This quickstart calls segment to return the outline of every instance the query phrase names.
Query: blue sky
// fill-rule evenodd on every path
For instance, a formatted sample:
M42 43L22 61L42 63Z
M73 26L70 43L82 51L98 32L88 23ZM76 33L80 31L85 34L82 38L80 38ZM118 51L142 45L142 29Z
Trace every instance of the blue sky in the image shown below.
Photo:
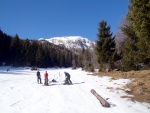
M60 36L81 36L89 39L93 41L97 40L98 26L98 24L101 20L105 20L107 23L111 28L111 32L115 33L117 29L118 24L122 17L126 17L125 16L128 10L128 6L129 2L128 0L0 0L0 29L7 34L13 36L17 33L21 39L34 39L36 40L40 38L50 38Z

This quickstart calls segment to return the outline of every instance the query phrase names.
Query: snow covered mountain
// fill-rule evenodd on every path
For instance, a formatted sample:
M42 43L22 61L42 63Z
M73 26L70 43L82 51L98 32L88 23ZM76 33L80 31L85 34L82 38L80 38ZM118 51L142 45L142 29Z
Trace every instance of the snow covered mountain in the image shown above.
M93 50L93 49L95 42L89 40L89 39L81 37L82 36L65 36L61 37L55 37L47 39L42 38L38 39L44 41L44 40L54 44L56 45L63 46L69 49L73 49L71 48L76 49L83 49L81 48L89 49Z

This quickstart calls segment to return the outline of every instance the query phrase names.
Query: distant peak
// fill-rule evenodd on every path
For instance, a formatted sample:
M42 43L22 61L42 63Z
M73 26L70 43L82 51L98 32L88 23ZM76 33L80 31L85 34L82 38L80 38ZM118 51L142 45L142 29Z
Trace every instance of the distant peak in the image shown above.
M63 45L67 48L77 48L75 49L81 48L79 49L84 48L88 48L92 49L94 45L94 42L89 40L88 38L84 38L80 36L62 36L60 37L53 37L48 39L44 39L47 41L51 43L53 43L57 45ZM38 39L41 40L43 40L43 38Z

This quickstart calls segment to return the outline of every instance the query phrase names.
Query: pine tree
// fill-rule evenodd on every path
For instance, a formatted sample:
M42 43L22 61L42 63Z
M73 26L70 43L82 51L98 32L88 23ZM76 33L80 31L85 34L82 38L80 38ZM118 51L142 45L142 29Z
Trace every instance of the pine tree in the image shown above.
M84 55L84 64L87 68L90 64L91 66L91 57L90 50L86 49L84 52L83 57Z
M36 53L36 63L38 67L43 67L44 53L44 49L43 51L42 45L39 45L37 50Z
M38 48L38 43L34 41L32 41L30 48L29 54L30 53L29 61L31 62L31 66L36 66L36 56Z
M126 35L126 39L124 40L123 55L124 67L128 69L127 70L135 69L138 70L142 63L143 64L149 64L150 62L150 45L149 47L150 41L150 31L149 33L150 27L150 1L148 0L130 0L130 3L128 12L126 17L129 23L130 24L122 28L123 33Z
M72 69L76 69L78 66L78 55L76 54L72 54L72 58L71 62L72 64L70 65L74 68Z
M4 33L0 30L0 63L3 62L7 63L5 62L8 61L10 59L9 54L10 43L11 37Z
M96 41L95 52L97 56L97 60L101 67L102 68L104 68L105 70L107 64L107 67L110 71L111 67L111 63L113 63L113 59L114 61L113 57L116 52L114 51L116 51L115 46L115 37L112 37L112 33L110 33L110 26L107 26L107 22L106 22L103 20L99 23L98 34L97 33L98 40Z
M71 61L72 61L71 57L71 53L70 52L66 52L64 56L64 62L65 60L64 66L67 67L71 66Z
M44 56L43 62L43 66L46 67L50 66L51 60L49 56L49 52L50 52L47 46L45 47L44 48L44 52L43 56Z
M18 66L20 62L21 56L21 47L22 49L21 44L21 40L20 40L18 35L16 34L12 39L11 41L10 52L11 50L10 55L11 59L14 66Z
M55 61L57 61L57 57L55 56L57 56L57 52L55 51L51 48L49 48L49 59L50 61L49 66L57 66L57 62Z
M60 56L59 63L60 67L63 67L65 64L64 54L61 52L60 51Z
M31 51L31 44L29 40L27 39L25 40L24 40L22 44L22 48L21 52L23 61L21 62L24 62L24 65L29 66L31 66L31 62L30 58L31 60L30 55L32 54Z
M132 26L128 26L128 27L122 29L124 33L124 34L128 35L124 40L123 45L122 43L122 47L123 53L122 52L123 58L123 70L132 70L136 69L136 64L137 66L139 59L140 61L139 56L139 51L138 53L139 49L137 48L137 44L138 40L137 37L134 32Z

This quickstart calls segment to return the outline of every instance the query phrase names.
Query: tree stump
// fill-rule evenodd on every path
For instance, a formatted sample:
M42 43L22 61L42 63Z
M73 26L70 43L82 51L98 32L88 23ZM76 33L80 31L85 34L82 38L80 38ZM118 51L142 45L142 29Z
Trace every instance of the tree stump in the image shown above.
M104 99L93 89L92 88L90 92L100 101L100 102L103 107L110 107L110 104Z

